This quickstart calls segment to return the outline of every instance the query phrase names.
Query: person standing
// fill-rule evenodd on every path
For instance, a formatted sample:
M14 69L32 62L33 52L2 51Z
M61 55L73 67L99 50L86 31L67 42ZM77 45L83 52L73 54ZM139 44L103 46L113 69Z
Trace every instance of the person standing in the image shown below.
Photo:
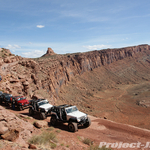
M15 110L15 98L12 98L12 109Z

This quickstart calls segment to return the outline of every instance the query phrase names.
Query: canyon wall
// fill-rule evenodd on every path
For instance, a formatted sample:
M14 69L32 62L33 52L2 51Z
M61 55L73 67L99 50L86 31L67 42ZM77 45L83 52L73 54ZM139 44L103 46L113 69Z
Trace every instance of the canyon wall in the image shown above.
M46 78L48 79L41 80L42 86L52 92L56 94L58 94L59 88L64 84L65 84L72 79L75 75L80 74L78 75L82 74L87 71L91 71L95 68L101 67L102 66L109 65L109 64L119 60L124 59L128 57L132 58L136 58L138 56L145 55L149 55L150 51L150 46L148 45L141 45L137 46L129 47L117 49L111 49L95 51L87 52L85 53L69 54L65 56L63 56L56 60L54 60L54 62L52 66L44 67L44 63L45 65L47 60L44 61L46 62L42 62L42 71L47 72L48 77ZM39 61L39 66L41 66L40 63Z
M117 61L128 58L134 59L143 55L147 57L150 53L150 45L141 45L137 46L115 49L110 49L80 53L60 55L55 54L49 47L47 54L41 57L36 59L28 59L20 57L14 61L4 61L8 57L1 58L3 63L1 65L1 75L3 78L0 85L0 90L11 93L15 95L24 95L30 98L41 98L56 99L58 98L58 94L62 85L66 85L73 78L77 75L80 75L87 71L91 71L95 68L100 68L101 66L105 66Z

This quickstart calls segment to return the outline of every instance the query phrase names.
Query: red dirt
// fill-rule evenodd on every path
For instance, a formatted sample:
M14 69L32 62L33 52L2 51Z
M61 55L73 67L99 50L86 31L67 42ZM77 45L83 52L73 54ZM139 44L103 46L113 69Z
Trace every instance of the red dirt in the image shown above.
M143 129L133 126L125 124L117 123L113 121L108 120L95 117L91 116L88 117L90 117L92 122L91 126L87 128L79 127L79 128L78 132L74 133L68 132L68 129L67 124L59 124L56 128L55 130L59 130L58 129L61 131L58 135L60 145L62 143L67 146L68 144L69 149L73 150L78 149L88 149L89 146L88 146L82 142L79 138L80 137L81 139L88 138L92 141L93 141L94 145L99 145L100 142L115 143L115 142L132 143L136 143L140 142L145 145L147 143L146 142L150 141L150 131L145 129ZM16 114L23 114L28 116L28 109L26 109L22 111L17 111L9 110L12 112ZM35 116L34 114L33 119L25 119L28 121L32 123L35 119L35 118L38 119L36 115ZM60 150L65 148L64 147L64 146L59 145L56 149ZM45 121L49 122L50 121L50 117L48 117ZM124 149L125 148L120 148L120 150ZM141 146L141 150L143 147L145 146ZM137 149L139 148L135 148L133 149Z

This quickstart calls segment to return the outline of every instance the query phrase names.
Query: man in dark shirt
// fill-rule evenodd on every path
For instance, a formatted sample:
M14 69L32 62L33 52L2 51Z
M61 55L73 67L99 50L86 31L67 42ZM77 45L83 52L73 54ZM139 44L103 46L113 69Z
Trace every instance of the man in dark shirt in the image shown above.
M15 110L15 98L12 98L12 109Z

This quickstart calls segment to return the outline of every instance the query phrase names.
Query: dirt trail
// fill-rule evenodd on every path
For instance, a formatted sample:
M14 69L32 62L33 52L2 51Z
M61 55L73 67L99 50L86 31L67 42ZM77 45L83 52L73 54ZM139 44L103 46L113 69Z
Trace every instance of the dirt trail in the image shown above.
M133 126L125 124L117 123L113 121L108 120L95 117L91 116L88 117L90 117L92 122L91 126L87 128L79 127L79 128L78 132L74 133L72 133L68 132L68 129L67 124L59 124L56 128L60 130L59 136L64 140L62 141L66 141L70 143L79 143L79 139L77 137L85 138L89 138L90 139L95 143L93 144L99 145L100 142L114 143L119 142L127 143L131 144L132 143L136 143L141 142L141 144L140 148L131 148L132 149L140 149L142 150L146 144L146 142L149 142L150 140L150 131L145 129L143 129ZM21 114L28 115L28 109L26 109L22 111L14 111L10 109L10 111L16 114ZM50 117L49 117L44 121L50 122ZM38 119L37 116L32 116L35 118L33 119ZM120 150L122 150L125 148L120 148ZM130 150L131 149L129 148L126 149ZM69 149L73 149L75 148L71 148ZM75 149L78 147L74 146L76 147ZM82 149L84 146L81 148Z

